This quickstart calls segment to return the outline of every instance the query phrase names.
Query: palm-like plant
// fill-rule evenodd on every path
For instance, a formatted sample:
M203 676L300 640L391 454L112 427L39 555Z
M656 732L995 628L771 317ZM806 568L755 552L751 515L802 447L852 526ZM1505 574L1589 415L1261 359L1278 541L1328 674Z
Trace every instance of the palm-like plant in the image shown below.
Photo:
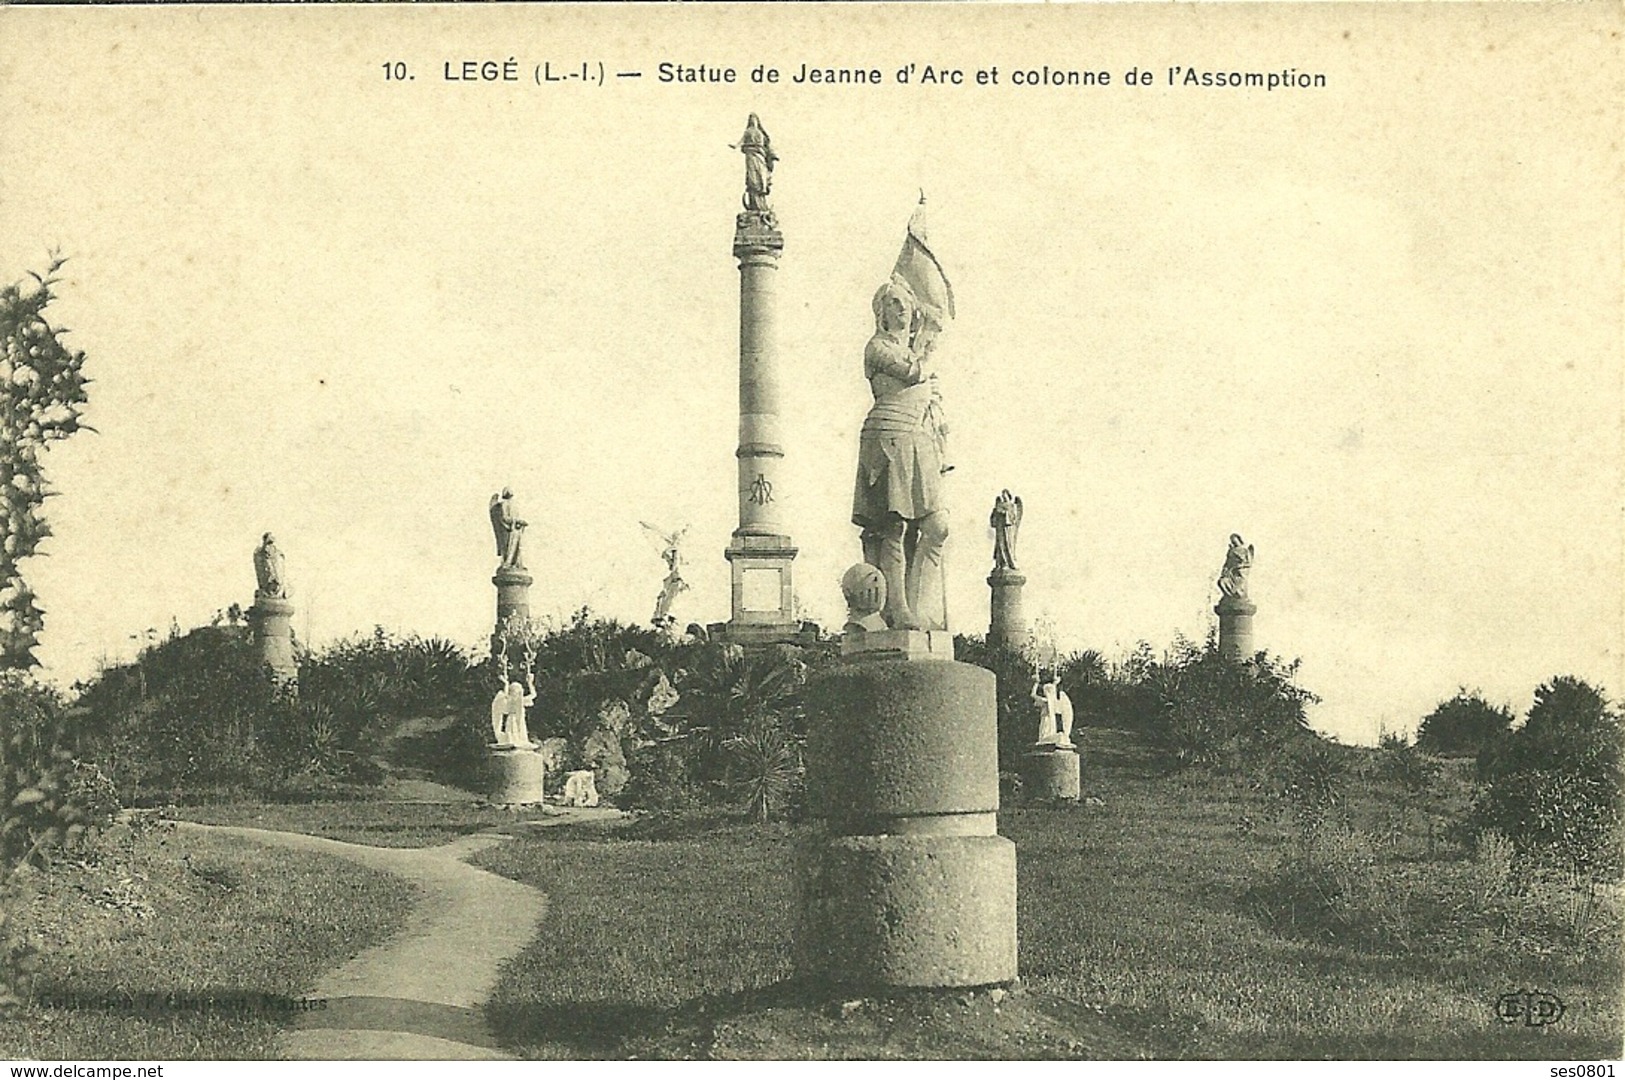
M745 731L726 740L724 747L728 756L727 789L752 819L760 823L767 821L773 812L785 806L803 776L801 746L781 724L763 716L749 723Z
M732 644L710 647L683 680L681 691L685 705L685 737L692 748L696 779L706 783L730 784L736 755L749 754L765 761L772 757L772 743L763 726L770 727L792 741L801 721L800 691L806 665L787 651L779 649L748 653Z

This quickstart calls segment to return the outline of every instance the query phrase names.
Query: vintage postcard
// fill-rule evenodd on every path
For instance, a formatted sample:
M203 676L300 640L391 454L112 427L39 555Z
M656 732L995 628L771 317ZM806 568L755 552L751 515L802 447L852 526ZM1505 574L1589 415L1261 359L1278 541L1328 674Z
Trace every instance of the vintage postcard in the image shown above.
M0 490L0 1050L18 1077L51 1063L127 1062L132 1079L187 1060L1541 1060L1554 1076L1610 1076L1622 1050L1621 789L1625 16L1618 2L1504 4L0 5Z

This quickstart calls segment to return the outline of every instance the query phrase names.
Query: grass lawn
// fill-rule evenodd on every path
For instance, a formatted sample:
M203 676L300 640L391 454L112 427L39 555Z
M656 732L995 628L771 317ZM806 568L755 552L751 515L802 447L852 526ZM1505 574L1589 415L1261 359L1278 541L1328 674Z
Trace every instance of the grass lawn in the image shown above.
M180 808L169 812L178 818L209 824L236 825L309 834L343 841L382 847L431 847L450 843L463 836L483 832L530 831L522 823L544 819L551 811L531 807L512 810L471 802L439 803L343 801L299 803L238 803Z
M541 830L480 854L475 862L549 892L551 912L538 940L509 966L487 1013L508 1046L529 1057L1198 1058L1510 1058L1591 1060L1620 1057L1622 1008L1617 897L1605 896L1589 936L1575 941L1555 926L1556 909L1533 896L1475 908L1458 902L1473 890L1472 863L1454 847L1419 843L1423 820L1412 821L1410 839L1384 850L1380 867L1396 930L1380 940L1346 939L1273 929L1252 898L1272 881L1294 834L1239 780L1195 775L1157 775L1124 732L1085 733L1085 789L1104 805L1007 811L999 827L1018 845L1022 993L995 1002L989 995L923 995L834 1006L805 999L789 980L794 829L642 822L614 836L565 828ZM1554 991L1568 1008L1560 1022L1543 1028L1502 1024L1492 1012L1498 996L1523 989ZM1379 815L1392 809L1380 791L1356 794L1360 814Z
M325 856L295 853L152 825L116 828L99 842L95 856L62 863L46 875L32 875L17 905L43 950L43 965L34 987L37 1004L7 1017L0 1027L0 1059L261 1059L273 1056L273 1039L290 1010L321 973L390 935L415 902L414 890L401 880Z

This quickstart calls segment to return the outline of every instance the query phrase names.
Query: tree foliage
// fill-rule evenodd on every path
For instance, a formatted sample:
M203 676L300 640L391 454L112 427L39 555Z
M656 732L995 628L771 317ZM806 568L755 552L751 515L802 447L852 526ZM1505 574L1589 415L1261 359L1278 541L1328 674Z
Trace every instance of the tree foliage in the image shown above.
M1142 720L1148 732L1178 765L1232 765L1247 757L1270 752L1292 739L1311 735L1305 708L1319 697L1295 684L1299 661L1285 662L1261 652L1253 661L1238 664L1222 655L1212 635L1203 644L1180 640L1164 661L1149 663L1139 674L1140 685L1150 692L1154 711Z
M1524 726L1480 752L1477 765L1484 789L1473 810L1479 825L1504 833L1525 852L1591 876L1617 878L1621 869L1622 775L1621 760L1622 720L1601 691L1574 677L1559 676L1538 688Z
M33 655L43 623L43 612L24 578L22 564L51 532L40 511L48 494L41 468L41 452L51 443L68 437L80 429L81 406L86 402L83 352L72 350L62 340L67 330L50 325L45 316L63 259L54 256L44 276L32 274L32 285L16 284L0 288L0 444L0 488L5 497L4 516L0 520L0 668L28 668L37 663Z
M1477 692L1463 688L1451 699L1440 702L1420 724L1416 742L1420 749L1433 753L1468 752L1476 753L1504 738L1509 731L1514 718L1510 710L1504 706L1492 706Z
M381 630L299 656L299 695L282 694L246 631L232 626L205 626L147 647L133 662L106 669L82 689L77 704L84 721L84 752L114 777L127 801L197 800L220 796L289 794L340 784L371 784L384 775L375 754L393 718L445 710L483 711L489 695L467 655L456 645L439 638L397 637Z

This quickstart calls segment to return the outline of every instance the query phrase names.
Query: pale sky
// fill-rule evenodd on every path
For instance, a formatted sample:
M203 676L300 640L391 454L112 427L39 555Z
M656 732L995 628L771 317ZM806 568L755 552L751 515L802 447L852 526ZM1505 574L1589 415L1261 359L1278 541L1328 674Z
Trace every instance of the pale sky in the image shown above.
M254 543L270 529L286 554L298 629L318 643L379 625L480 644L495 608L487 498L507 484L526 518L534 611L561 617L582 604L630 622L648 619L665 568L638 521L689 529L681 621L726 620L737 413L738 274L730 247L744 169L733 144L755 110L780 153L773 198L786 241L778 282L786 464L780 483L803 615L840 625L839 574L860 556L849 520L872 293L889 272L920 187L929 195L932 245L953 282L959 312L937 351L951 434L950 614L956 631L986 632L992 497L1009 486L1027 508L1018 548L1029 614L1052 625L1061 647L1121 651L1206 632L1228 534L1255 543L1256 644L1302 665L1317 728L1356 743L1406 729L1463 683L1522 712L1538 682L1565 672L1621 692L1621 81L1619 5L1372 7L1253 7L441 8L0 9L0 278L42 268L53 245L71 256L51 315L90 356L89 433L48 454L53 538L28 570L49 614L40 659L63 682L134 652L130 635L252 601ZM1263 91L1166 85L1171 67L1326 73L1324 89ZM879 67L881 87L751 84L752 66ZM1111 72L1108 87L1013 87L1010 71L1044 66ZM512 57L521 82L445 82L443 63ZM736 67L735 85L661 84L660 62ZM897 86L892 75L909 61L966 68L965 86ZM535 85L543 60L559 72L604 62L607 85ZM415 80L385 81L386 60L406 60ZM1122 84L1132 65L1158 74L1152 87ZM996 65L998 86L974 86L974 70Z

